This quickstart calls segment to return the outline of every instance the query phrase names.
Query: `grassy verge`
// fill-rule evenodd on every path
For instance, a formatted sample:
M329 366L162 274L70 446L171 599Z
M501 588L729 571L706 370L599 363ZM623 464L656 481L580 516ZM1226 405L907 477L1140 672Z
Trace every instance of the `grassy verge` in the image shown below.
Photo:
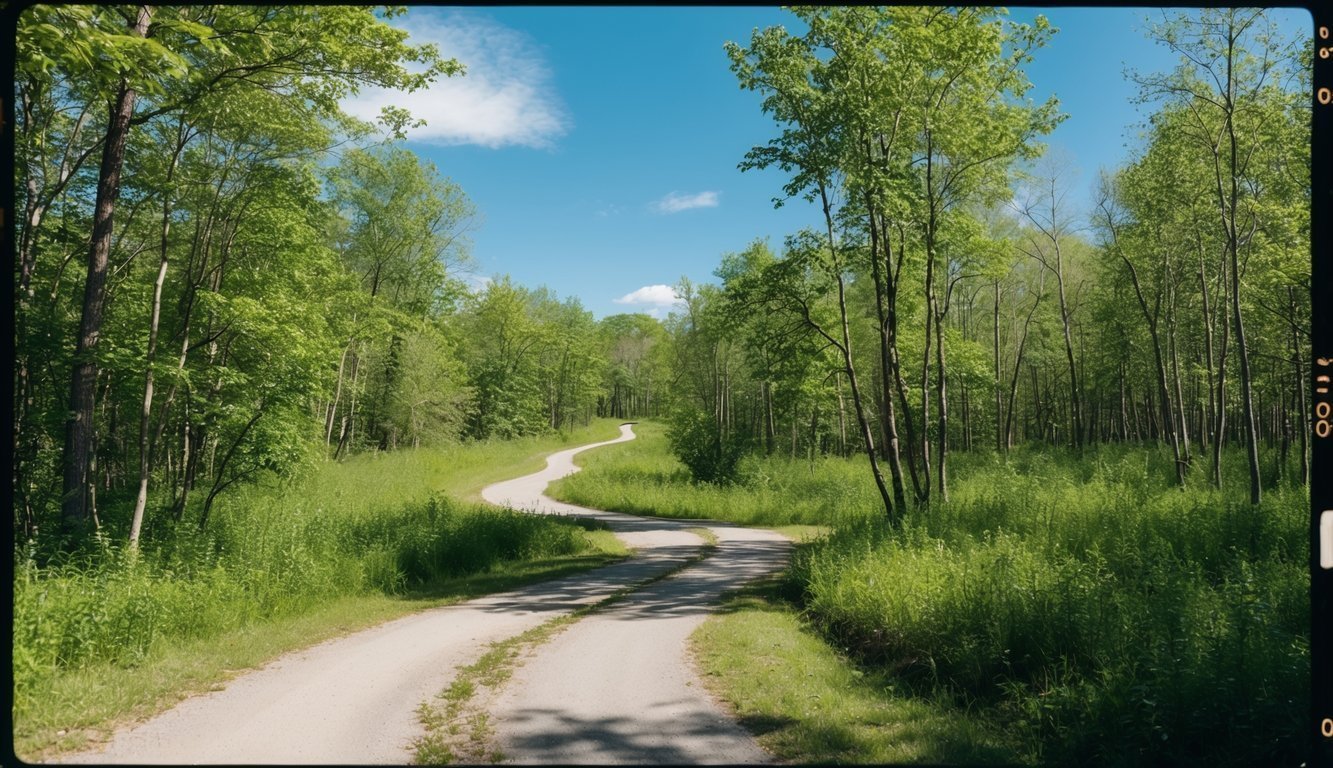
M57 564L17 561L14 591L14 743L17 753L32 761L80 747L111 728L167 708L183 696L209 688L282 653L417 610L605 564L626 553L611 534L568 520L534 517L455 502L444 494L472 495L487 483L539 469L547 452L616 436L616 422L605 420L571 434L508 442L399 452L320 466L299 482L246 488L218 502L210 530L200 535L189 523L172 529L158 518L138 557L110 545L75 562Z
M951 701L912 696L896 688L893 678L880 670L861 668L838 653L802 622L793 606L777 597L772 584L749 588L733 596L691 636L691 647L709 690L728 704L740 723L752 731L763 746L784 762L886 764L925 763L1010 764L1030 762L1010 737L984 721L957 709Z

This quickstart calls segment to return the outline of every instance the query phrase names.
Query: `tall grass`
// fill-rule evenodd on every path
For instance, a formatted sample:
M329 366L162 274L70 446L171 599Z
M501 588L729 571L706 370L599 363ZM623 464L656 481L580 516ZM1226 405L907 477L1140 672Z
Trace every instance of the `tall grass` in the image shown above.
M932 697L951 695L963 709L1015 731L1044 762L1099 765L1190 764L1227 765L1296 764L1302 758L1309 686L1308 495L1304 488L1275 484L1259 508L1249 506L1243 455L1227 455L1223 492L1210 487L1200 468L1186 489L1176 488L1169 455L1155 447L1103 446L1076 456L1060 449L1029 447L1007 454L954 454L949 501L909 511L901 531L885 525L864 461L828 459L806 462L748 457L743 482L731 487L693 487L654 430L640 430L645 439L590 456L583 472L563 482L565 496L636 512L662 503L668 514L770 524L799 521L837 525L832 536L797 551L786 586L827 641L877 670L890 670L907 688Z
M214 637L273 619L307 613L341 597L371 594L412 595L444 579L487 572L504 564L563 557L593 550L582 526L566 519L535 516L455 500L448 494L469 495L491 480L539 469L544 455L562 446L609 438L616 433L615 423L601 420L588 429L562 436L368 456L319 467L299 482L246 487L218 502L211 526L202 534L188 520L177 527L157 521L137 554L104 537L99 546L62 561L43 561L28 551L15 554L13 657L16 734L34 700L60 675L97 665L133 666L149 663L165 646Z

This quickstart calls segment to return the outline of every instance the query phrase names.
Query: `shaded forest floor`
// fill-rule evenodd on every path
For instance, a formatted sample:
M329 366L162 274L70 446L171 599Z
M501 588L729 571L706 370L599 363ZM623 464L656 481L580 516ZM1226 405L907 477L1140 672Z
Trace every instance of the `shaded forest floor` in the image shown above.
M1076 456L1060 448L1027 446L1008 455L955 453L949 502L911 511L901 532L883 525L874 488L861 459L748 457L732 486L695 485L671 454L660 425L644 424L639 441L587 455L584 471L552 487L552 495L568 501L621 511L728 520L756 525L831 524L832 533L799 548L789 572L770 595L757 594L727 618L729 631L705 630L700 639L703 658L723 658L768 633L790 638L795 619L845 665L848 678L880 680L881 720L906 706L929 707L937 716L920 747L901 751L883 727L842 731L840 746L811 736L821 708L811 706L807 681L791 678L791 689L756 692L758 673L720 690L740 713L768 710L755 730L787 759L908 760L1024 761L1113 765L1170 764L1241 765L1299 763L1304 751L1303 726L1308 707L1309 664L1306 489L1291 482L1271 481L1262 506L1247 503L1243 455L1226 454L1223 493L1211 488L1199 466L1186 489L1175 488L1169 452L1154 446L1100 446ZM950 716L969 718L967 729L949 729ZM1274 456L1264 457L1274 479Z

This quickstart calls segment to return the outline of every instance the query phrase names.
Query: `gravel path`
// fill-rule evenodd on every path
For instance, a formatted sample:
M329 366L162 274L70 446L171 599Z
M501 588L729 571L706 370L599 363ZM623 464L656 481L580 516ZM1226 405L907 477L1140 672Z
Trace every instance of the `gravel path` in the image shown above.
M699 553L703 541L684 529L701 523L642 518L581 508L553 501L542 494L548 482L576 470L571 457L582 450L634 438L630 425L623 425L621 438L552 454L544 471L487 487L481 494L490 502L538 512L600 518L638 554L618 564L455 605L428 610L280 657L261 669L233 679L222 691L192 697L169 711L115 734L102 748L53 761L63 763L202 764L358 764L411 762L411 743L421 732L416 707L449 685L457 668L474 662L491 642L502 640L631 585L679 567ZM533 653L496 698L491 709L503 753L515 762L680 762L715 763L760 762L768 758L745 732L728 719L701 688L685 656L685 638L706 616L707 604L738 583L780 568L788 553L788 542L771 532L708 524L720 541L714 555L577 622Z
M728 589L780 569L788 557L790 542L774 532L698 521L680 521L595 511L553 500L541 493L549 481L578 470L572 463L573 450L551 455L546 472L489 487L483 494L490 501L549 513L599 517L621 538L647 551L674 544L690 534L683 528L707 526L719 540L714 555L581 620L538 648L516 671L489 709L507 762L571 764L644 763L703 763L726 764L769 762L769 756L715 704L699 682L686 656L686 639L707 616L713 603ZM628 424L622 427L622 440L632 434Z

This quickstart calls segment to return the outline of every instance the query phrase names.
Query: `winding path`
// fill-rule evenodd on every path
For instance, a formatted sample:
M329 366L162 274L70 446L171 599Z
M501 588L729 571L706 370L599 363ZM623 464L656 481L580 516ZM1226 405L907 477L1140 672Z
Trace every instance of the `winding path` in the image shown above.
M630 516L564 504L543 495L548 482L578 470L571 458L580 451L635 438L628 423L617 439L554 453L543 471L487 487L481 494L489 502L545 514L570 514L601 519L637 553L635 557L617 564L451 606L428 610L280 657L261 669L236 678L222 690L188 699L169 711L115 734L103 749L72 755L57 762L158 764L211 763L409 763L412 743L421 732L416 708L448 685L458 668L476 660L491 644L680 566L701 553L702 539L685 529L702 523ZM638 590L605 609L584 617L531 654L490 704L491 718L505 759L521 763L765 763L769 756L703 692L686 656L685 640L725 590L780 568L788 555L789 542L773 532L706 523L719 541L713 555Z

